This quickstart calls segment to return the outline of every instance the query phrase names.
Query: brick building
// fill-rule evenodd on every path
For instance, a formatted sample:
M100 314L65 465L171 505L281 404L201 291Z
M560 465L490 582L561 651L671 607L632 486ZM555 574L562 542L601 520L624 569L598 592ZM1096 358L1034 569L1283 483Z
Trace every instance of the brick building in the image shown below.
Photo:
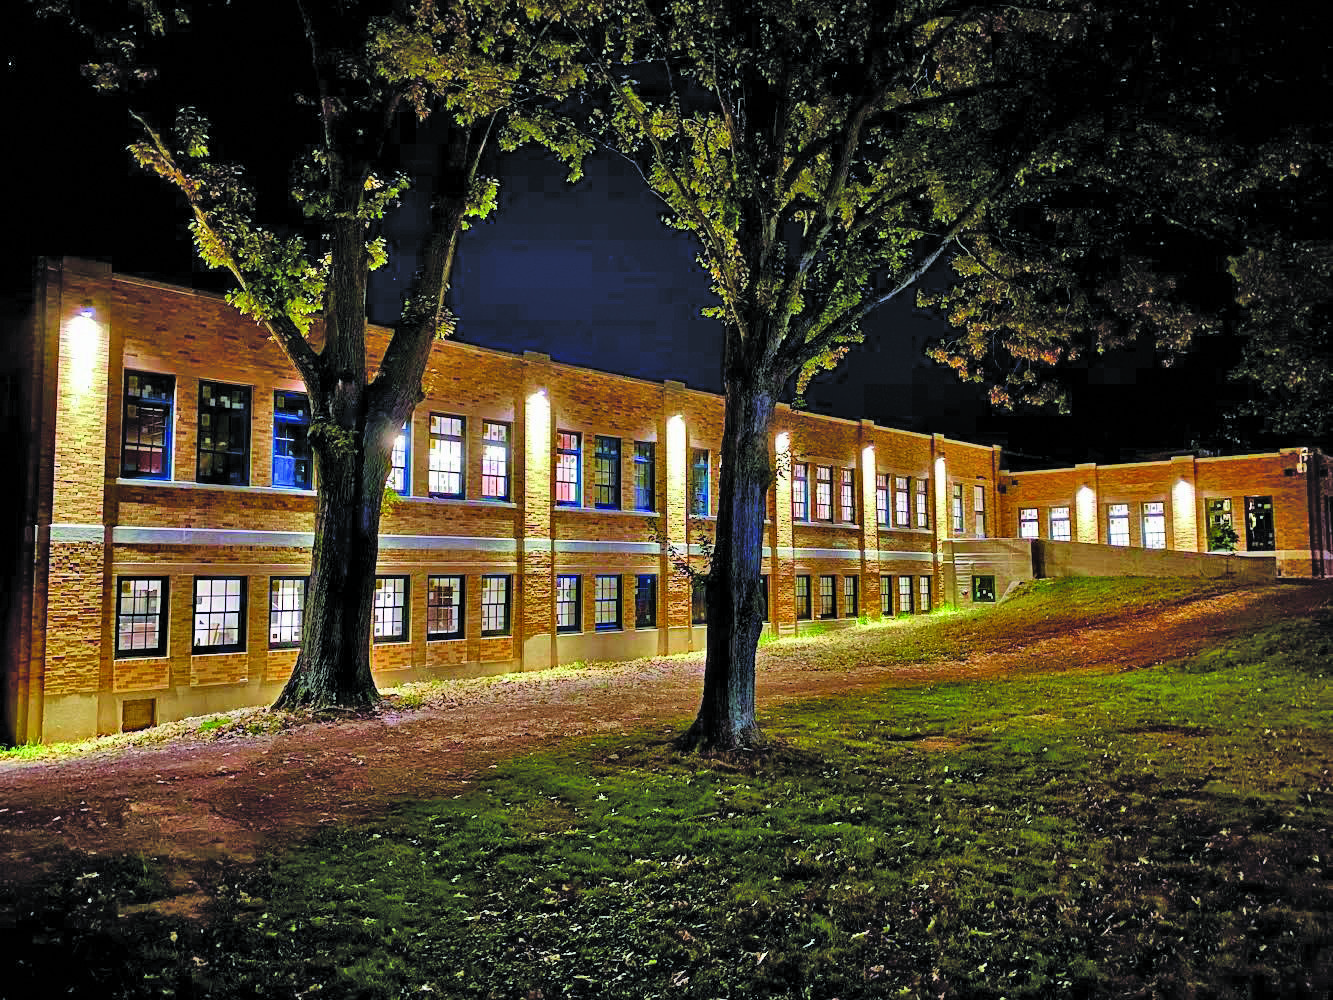
M75 738L271 701L294 665L313 524L313 468L305 435L310 417L301 384L277 346L219 297L114 273L106 264L64 257L43 262L19 348L0 362L11 464L26 471L7 501L20 509L5 540L3 737L18 742ZM391 484L402 497L382 519L372 661L378 683L703 649L705 609L671 562L672 550L697 561L715 511L723 401L675 382L655 383L447 341L435 347L424 381L426 397L397 441ZM1146 572L1222 572L1236 560L1205 556L1209 532L1230 515L1246 557L1246 571L1322 576L1329 559L1330 490L1325 457L1304 452L1012 474L1002 470L1000 449L778 408L773 459L791 467L770 493L764 552L769 629L777 634L997 597L1010 583L1058 565L1060 572L1124 572L1127 546ZM371 328L372 356L387 345L388 331Z

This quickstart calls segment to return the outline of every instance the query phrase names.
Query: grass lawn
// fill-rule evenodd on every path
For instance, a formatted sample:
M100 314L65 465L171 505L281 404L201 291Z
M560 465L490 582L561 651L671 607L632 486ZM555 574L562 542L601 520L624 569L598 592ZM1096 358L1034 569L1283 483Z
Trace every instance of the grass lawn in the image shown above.
M778 748L750 762L677 758L662 746L662 733L631 733L521 758L500 767L476 790L447 800L407 802L367 827L333 828L249 867L223 870L202 924L124 908L170 894L150 858L85 858L20 908L21 958L0 985L18 995L281 997L670 998L1052 997L1321 997L1333 990L1333 753L1333 617L1275 628L1187 661L1121 674L1042 677L886 690L784 707L763 721ZM969 629L1020 628L1034 616L1075 615L1085 595L1074 582L1038 588L1021 603L915 625L903 638L913 649L951 655ZM835 633L814 640L834 651L849 638Z

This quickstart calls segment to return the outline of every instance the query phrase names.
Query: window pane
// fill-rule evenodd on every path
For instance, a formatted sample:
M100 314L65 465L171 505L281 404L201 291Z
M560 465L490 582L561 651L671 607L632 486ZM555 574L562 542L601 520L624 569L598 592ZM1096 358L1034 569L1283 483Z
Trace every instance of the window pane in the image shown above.
M858 616L858 596L859 578L855 576L844 576L843 581L844 586L843 595L843 617L854 618Z
M128 478L169 478L170 472L172 414L174 399L174 377L140 372L126 371L123 420L121 475Z
M907 527L909 523L909 477L894 476L894 524L898 527Z
M815 519L823 521L832 520L832 468L827 466L816 466L815 500Z
M809 521L809 502L808 465L804 463L795 463L793 467L793 484L792 489L793 519L799 521Z
M197 481L203 483L234 485L249 485L250 388L209 382L201 382L199 392L197 455Z
M576 575L561 575L556 577L556 612L558 632L579 632L581 627L580 620L580 577Z
M1071 537L1069 507L1051 507L1050 512L1050 537L1054 540L1069 541Z
M820 618L831 618L836 617L836 577L832 575L821 575L819 579L820 595Z
M244 649L245 627L245 578L227 578L195 577L193 649L195 653L240 651Z
M1119 546L1128 546L1130 543L1129 504L1113 504L1108 506L1108 536L1109 544Z
M556 439L555 504L578 506L581 502L581 435L575 432L559 431Z
M888 475L880 472L876 477L876 516L878 525L888 526L889 521L889 498Z
M429 420L428 491L432 497L459 498L464 497L464 417L431 413Z
M691 516L708 516L710 511L709 482L709 451L702 449L693 449L691 467L691 491L690 512Z
M1153 549L1166 549L1166 527L1164 511L1164 502L1148 502L1143 504L1143 547Z
M651 442L635 442L634 471L634 502L636 510L651 511L655 510L655 444Z
M408 578L404 576L376 578L373 600L373 638L384 642L403 641L407 638L407 614Z
M657 586L657 578L655 574L639 574L636 580L635 613L635 628L651 628L656 626Z
M620 438L598 435L595 439L595 481L596 494L594 498L594 507L606 509L620 509Z
M118 581L116 603L116 656L141 656L164 655L166 651L167 578L134 578L120 577Z
M393 442L391 450L390 463L391 467L385 485L400 495L408 495L410 479L409 473L410 431L410 424L405 423Z
M510 630L510 608L511 578L507 576L482 576L482 636L507 635Z
M269 648L292 648L300 645L307 580L303 577L271 577L270 582L270 601Z
M1037 508L1022 508L1019 512L1019 538L1034 539L1039 538L1038 513Z
M929 528L930 524L929 511L929 498L928 479L916 479L916 528Z
M272 480L274 486L304 489L310 489L312 485L312 455L308 437L310 422L310 409L306 394L290 391L277 391L274 395L274 438Z
M840 517L843 522L850 523L855 521L855 515L853 498L854 494L854 469L845 468L840 471Z
M811 578L807 575L795 577L795 595L796 615L797 619L811 619L812 615L810 586Z
M483 421L482 495L484 499L509 500L509 424Z
M427 581L427 630L427 639L454 638L463 636L464 577L456 575L444 576L428 576Z
M600 630L612 630L619 629L621 624L621 577L617 575L600 575L595 578L595 629Z

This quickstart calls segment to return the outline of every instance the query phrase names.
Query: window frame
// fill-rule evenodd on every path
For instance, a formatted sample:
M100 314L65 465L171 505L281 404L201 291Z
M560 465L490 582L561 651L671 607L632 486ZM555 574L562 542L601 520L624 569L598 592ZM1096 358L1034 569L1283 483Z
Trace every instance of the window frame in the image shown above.
M1242 506L1245 528L1245 550L1255 552L1277 552L1275 506L1271 495L1244 496ZM1259 527L1255 513L1266 516L1267 526L1267 537L1259 534Z
M886 528L890 525L889 514L889 475L885 473L876 473L876 482L875 486L876 496L876 524Z
M931 575L920 575L918 579L917 604L919 613L928 613L933 609L932 593L933 583Z
M304 621L304 605L308 588L309 576L269 576L268 599L269 616L268 631L269 637L268 648L272 650L281 649L299 649L301 645L301 637ZM278 600L287 596L275 590L275 586L286 583L299 583L299 598L294 607L289 606L285 600ZM274 636L280 632L294 629L295 640L275 640ZM275 621L275 616L295 616L284 621Z
M1167 550L1167 528L1164 501L1144 501L1140 508L1142 545L1145 549L1162 550ZM1149 510L1155 506L1156 510Z
M439 499L466 499L466 443L467 423L466 416L439 412L429 412L428 417L428 496ZM452 491L444 488L452 476L457 476L458 489ZM457 434L450 433L443 429L452 421L457 421ZM451 457L456 468L449 468Z
M711 452L707 449L691 448L691 454L689 478L689 517L709 517L711 512L711 484L710 480L711 466Z
M634 441L634 509L638 511L656 512L655 442ZM645 495L648 501L646 507L643 502Z
M482 588L481 593L482 624L481 637L509 636L512 631L512 576L508 574L486 574L481 577ZM492 608L501 607L503 619L499 629L486 627L488 608ZM502 584L503 601L499 604L493 601L488 602L488 582L493 585L497 580Z
M853 575L843 575L843 605L842 618L857 618L859 614L859 576Z
M897 580L897 614L914 614L915 602L913 587L913 578L909 575L898 575Z
M810 520L809 469L808 463L792 463L792 518L794 522L799 521L807 524Z
M955 535L960 536L964 535L964 530L963 484L955 481L951 486L950 505L951 527Z
M794 577L794 607L796 620L813 620L812 608L811 578L810 574L801 574Z
M466 598L466 576L462 574L428 574L426 580L426 641L455 640L465 638ZM452 603L432 603L435 581L456 580L457 585ZM456 627L450 631L432 629L433 619L438 620L440 612L447 612L451 608L455 611ZM434 616L431 611L437 611Z
M482 445L480 458L481 468L481 500L497 502L509 502L511 495L512 428L510 423L501 421L482 420ZM487 486L488 480L499 481L503 488L499 493L488 492ZM501 467L499 472L493 471L496 460L495 451L499 451ZM503 438L491 437L492 429L497 429L503 433Z
M761 621L765 623L771 623L771 604L769 592L770 578L769 574L761 574L761 594L763 603Z
M707 625L707 599L706 586L702 580L692 579L691 594L691 626Z
M825 523L833 522L832 479L832 466L818 465L815 468L815 489L814 520Z
M845 467L840 470L839 494L840 520L844 523L856 523L854 495L855 487L854 482L854 469Z
M837 619L837 595L838 591L836 574L819 574L820 620Z
M930 529L929 481L926 477L916 478L915 485L916 508L915 515L915 526L919 529Z
M581 605L582 600L581 585L581 576L577 574L556 574L555 591L556 609L555 618L557 634L576 634L582 632ZM561 621L566 610L572 611L572 620ZM572 595L568 592L572 587Z
M201 379L198 384L198 407L196 413L196 457L195 482L208 485L249 486L250 480L252 426L254 414L252 386ZM231 414L234 409L240 409L245 414L239 423L243 430L243 443L239 452L231 447L220 448L215 445L204 447L203 421L207 414L210 418L210 440L216 437L216 429L212 423L213 416L226 414L228 427L232 425ZM205 392L218 388L243 393L245 402L240 408L210 404L205 406ZM203 478L202 470L205 453L214 456L225 456L227 471L225 480L210 472L210 478ZM232 477L235 473L233 462L239 465L240 479L236 482Z
M607 435L594 435L594 508L599 509L612 509L617 510L621 508L621 459L622 443L621 438Z
M123 384L120 472L120 478L171 481L173 466L173 437L175 408L176 376L126 369ZM162 455L162 469L160 473L144 472L137 467L132 471L126 469L126 457L131 449L128 434L132 421L139 431L133 451L138 455L143 453L142 444L144 440L142 420L138 412L145 409L161 411L163 424L161 446L148 444L147 451L150 456L160 450ZM168 380L169 386L166 394L169 398L149 397L145 407L141 379ZM135 379L136 393L131 397L131 379ZM136 414L132 419L128 411L130 406L136 407Z
M412 422L409 418L395 436L391 445L389 458L390 462L390 469L386 479L386 489L391 489L400 496L409 496L411 488L411 450ZM401 465L397 460L400 449L402 458ZM401 478L401 485L395 485L395 480Z
M1107 537L1109 545L1120 547L1129 547L1132 542L1130 527L1129 503L1108 503L1107 508ZM1123 541L1117 541L1118 537L1123 537Z
M372 644L377 645L410 642L410 576L406 574L387 574L375 577L372 599ZM382 626L381 612L386 611L401 610L400 630L394 633L383 631L377 632ZM380 594L384 589L383 584L401 581L401 604L391 603L381 603Z
M620 574L597 574L594 578L594 632L620 631L623 627L623 580ZM608 593L603 589L610 586L614 593Z
M973 574L972 579L972 586L971 593L973 603L996 603L997 599L994 574Z
M881 617L893 617L895 596L894 585L894 577L890 574L880 574Z
M1055 506L1048 509L1048 527L1050 540L1072 541L1072 522L1070 514L1071 508L1067 506ZM1057 517L1057 512L1063 511L1063 517ZM1057 530L1057 525L1063 525L1062 529Z
M114 659L165 657L169 653L169 610L170 576L125 575L116 577L114 628ZM156 612L125 611L123 602L128 596L121 593L124 584L146 583L158 583ZM129 634L134 635L133 625L141 621L147 626L149 618L156 618L156 644L152 646L142 646L125 649L121 648L122 622L128 619L131 626ZM138 600L150 600L153 595L130 593L127 598L132 602Z
M910 498L910 477L894 475L893 480L893 527L898 528L910 528L911 517Z
M192 624L191 656L245 652L248 627L247 598L248 578L244 576L200 575L193 577ZM210 600L222 596L225 605L221 611L210 609L202 613L209 619L219 615L224 623L221 627L225 629L225 621L229 616L236 615L236 640L230 643L225 642L200 644L199 639L200 595L199 584L228 583L237 582L238 607L234 610L225 606L233 595L229 593L207 595ZM214 627L211 623L208 627L210 631Z
M974 505L973 509L974 517L975 536L979 538L987 538L986 519L986 486L979 484L974 484L973 489Z
M1040 538L1039 508L1035 507L1019 508L1018 525L1018 534L1020 539L1036 539Z
M657 574L636 574L635 597L635 629L657 628ZM647 614L642 613L643 608L647 608ZM647 595L643 592L647 589Z
M582 437L581 432L560 429L556 431L555 447L554 502L556 506L577 507L582 506Z
M309 490L313 489L313 453L308 437L311 420L311 413L308 395L301 391L280 389L273 392L273 443L271 461L271 485L276 488ZM287 401L298 397L303 403L304 417L296 416L284 405L279 408L279 400ZM282 482L279 473L280 463L290 463L292 470L291 482ZM279 428L298 429L300 433L288 438L279 438ZM290 451L304 450L304 454L280 454L280 442ZM296 472L303 462L305 469L304 483Z

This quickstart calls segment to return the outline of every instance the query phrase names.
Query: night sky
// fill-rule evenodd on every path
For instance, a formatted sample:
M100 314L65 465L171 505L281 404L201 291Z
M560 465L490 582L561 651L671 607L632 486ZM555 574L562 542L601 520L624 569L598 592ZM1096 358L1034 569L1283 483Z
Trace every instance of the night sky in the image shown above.
M566 185L563 168L539 151L527 150L496 159L492 169L502 177L500 211L465 234L455 268L451 304L461 320L457 339L510 351L538 350L560 361L656 380L675 379L712 392L719 390L719 325L698 312L714 301L690 236L660 224L657 205L630 166L604 153L588 161L581 183ZM227 288L220 275L203 272L190 245L183 202L166 185L133 166L123 148L135 137L122 102L93 96L77 76L78 52L55 26L35 26L21 17L23 4L7 4L0 27L5 62L0 127L13 144L5 166L14 215L0 264L5 289L24 284L34 254L72 255L110 258L116 270L213 290ZM923 358L925 342L945 331L942 321L913 308L910 294L878 311L865 325L868 339L836 371L819 378L806 395L810 410L853 418L870 417L885 425L1009 445L1019 468L1024 454L1054 462L1131 460L1139 449L1179 449L1208 436L1216 397L1226 390L1218 365L1226 358L1225 344L1202 353L1170 373L1155 366L1150 349L1125 353L1096 368L1073 372L1074 412L1069 416L1008 417L992 414L980 391ZM214 148L221 157L261 163L272 137L309 134L307 113L287 100L264 108L262 129L240 114L271 85L264 73L250 73L228 93L234 95L220 109L212 92L192 95L216 121ZM412 272L412 223L422 204L410 196L386 230L396 255L372 280L371 319L392 321L401 285ZM260 174L261 205L279 211L287 165L270 157L268 186ZM407 158L429 163L429 145L416 136ZM183 67L201 54L184 52ZM945 280L942 269L927 280Z

